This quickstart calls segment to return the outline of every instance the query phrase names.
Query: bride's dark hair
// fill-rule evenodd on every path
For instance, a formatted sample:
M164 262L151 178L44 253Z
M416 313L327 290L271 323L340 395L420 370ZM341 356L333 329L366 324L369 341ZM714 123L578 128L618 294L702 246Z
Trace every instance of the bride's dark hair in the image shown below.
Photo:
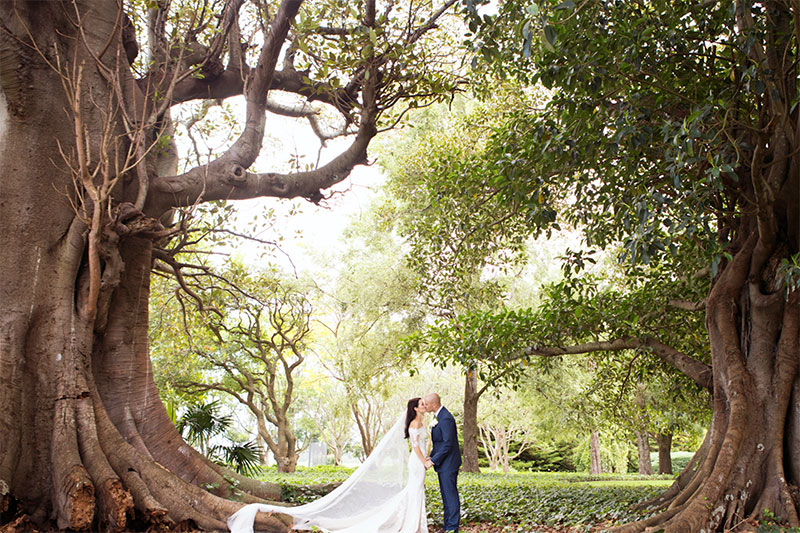
M406 417L404 434L406 439L410 438L409 437L409 427L411 422L416 418L417 414L415 409L419 404L421 398L417 397L409 400L407 406L407 412Z

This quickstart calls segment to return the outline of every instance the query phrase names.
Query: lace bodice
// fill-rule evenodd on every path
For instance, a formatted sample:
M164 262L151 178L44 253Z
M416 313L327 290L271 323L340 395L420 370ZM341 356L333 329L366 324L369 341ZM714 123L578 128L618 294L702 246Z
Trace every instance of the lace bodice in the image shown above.
M427 434L423 425L422 427L418 428L408 427L409 435L409 441L412 447L417 445L425 454L425 446L427 438Z

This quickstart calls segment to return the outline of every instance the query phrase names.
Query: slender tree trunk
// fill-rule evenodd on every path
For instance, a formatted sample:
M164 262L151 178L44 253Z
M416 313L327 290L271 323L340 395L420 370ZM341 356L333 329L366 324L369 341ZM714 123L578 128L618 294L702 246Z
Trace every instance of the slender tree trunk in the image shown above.
M333 447L334 459L334 465L337 466L341 465L342 462L343 448L344 447L336 445L338 446Z
M639 475L652 475L653 471L650 457L649 434L647 430L649 423L649 419L646 408L646 387L644 383L639 383L636 388L635 393L635 403L638 409L635 418L638 429L635 431L637 444L638 466Z
M498 433L500 445L502 464L503 471L507 474L510 470L510 460L509 447L510 443L509 432L504 428L500 428Z
M638 470L640 475L652 475L653 473L652 463L650 457L650 453L649 436L647 432L636 432L638 458Z
M671 448L673 435L670 433L659 433L657 437L659 461L659 474L672 474L673 472L671 457Z
M462 466L461 470L465 472L480 472L478 464L478 425L477 414L479 397L478 390L477 372L470 370L466 373L465 382L464 407L463 435L464 443L462 452L463 454Z
M375 432L373 414L369 405L367 405L366 412L362 412L362 410L355 402L350 406L358 428L361 439L363 453L365 458L370 455L375 444Z
M597 475L602 474L601 456L600 449L600 440L598 431L593 431L590 436L590 475Z
M261 436L260 432L256 431L256 439L257 445L260 451L259 454L259 460L262 465L266 465L268 461L267 458L267 445L265 440Z

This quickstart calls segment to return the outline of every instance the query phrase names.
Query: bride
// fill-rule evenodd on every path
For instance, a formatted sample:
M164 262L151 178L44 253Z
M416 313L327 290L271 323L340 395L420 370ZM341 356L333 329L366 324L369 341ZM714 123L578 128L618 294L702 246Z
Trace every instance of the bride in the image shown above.
M276 512L292 516L294 520L293 528L299 530L309 530L313 528L330 533L428 533L425 503L425 467L427 435L422 421L427 409L422 398L413 398L408 401L406 415L397 422L382 439L364 463L339 487L327 495L310 503L295 507L287 507L275 505L250 504L243 507L228 519L228 527L232 533L252 533L257 512Z

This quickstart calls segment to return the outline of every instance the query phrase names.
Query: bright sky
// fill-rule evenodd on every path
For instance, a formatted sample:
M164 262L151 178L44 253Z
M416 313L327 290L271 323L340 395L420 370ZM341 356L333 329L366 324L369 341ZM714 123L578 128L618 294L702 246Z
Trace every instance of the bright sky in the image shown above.
M341 234L353 216L357 216L366 210L377 188L384 180L377 163L370 166L359 166L342 182L324 193L330 198L318 206L302 199L287 200L271 198L237 201L235 205L239 216L233 231L272 241L279 233L283 238L281 249L286 255L276 254L279 264L290 271L294 268L299 272L313 268L317 254L335 250ZM319 154L319 166L332 159L350 144L352 136L331 140L320 154L320 142L306 121L268 114L266 133L260 156L249 170L256 172L278 171L287 173L290 169L290 161L293 157L301 167L316 165ZM207 150L217 155L227 148L238 134L224 125L227 121L243 121L245 111L242 98L233 98L226 102L227 113L221 108L212 108L207 115L208 122L215 124L215 129L206 136L207 142L197 142L201 151ZM254 232L251 223L254 217L273 209L278 227ZM247 262L256 263L261 261L259 254L264 248L260 245L244 242L237 251ZM179 150L184 158L192 149L189 140L179 132L178 139ZM200 135L194 137L199 141Z

